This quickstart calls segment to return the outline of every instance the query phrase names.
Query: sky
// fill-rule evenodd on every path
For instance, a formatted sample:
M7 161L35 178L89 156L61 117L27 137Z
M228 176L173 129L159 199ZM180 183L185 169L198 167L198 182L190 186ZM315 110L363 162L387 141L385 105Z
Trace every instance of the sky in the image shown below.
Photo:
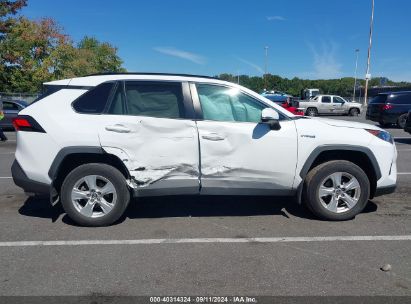
M358 78L365 78L371 13L371 0L181 0L29 0L27 7L23 9L22 14L32 19L47 17L54 18L68 35L76 42L86 35L108 42L117 47L126 69L135 72L157 72L197 74L214 76L223 73L255 75L262 75L265 70L265 47L268 47L267 72L289 78L296 77L314 79L324 79L354 76L356 54L354 49L359 49ZM411 81L411 41L410 37L411 21L411 0L375 0L373 43L371 53L371 77L385 77L397 81Z

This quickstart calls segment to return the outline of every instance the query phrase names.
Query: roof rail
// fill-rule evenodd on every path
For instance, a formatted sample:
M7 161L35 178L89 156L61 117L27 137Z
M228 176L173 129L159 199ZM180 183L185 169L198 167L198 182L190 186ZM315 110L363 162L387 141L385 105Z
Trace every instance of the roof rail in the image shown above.
M166 73L162 73L144 72L105 72L101 73L98 73L86 75L83 77L91 76L95 76L114 75L155 75L162 76L160 75L169 76L174 76L191 77L195 77L213 79L217 79L219 78L208 76L198 75L188 74L184 74Z

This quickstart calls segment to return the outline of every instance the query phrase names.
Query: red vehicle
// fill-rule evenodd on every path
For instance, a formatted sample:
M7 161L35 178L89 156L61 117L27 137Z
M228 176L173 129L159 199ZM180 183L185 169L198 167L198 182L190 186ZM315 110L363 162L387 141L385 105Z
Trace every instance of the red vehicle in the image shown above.
M295 115L299 115L303 116L304 115L304 111L302 110L300 110L292 105L292 102L291 97L285 95L271 94L262 94L264 97L272 101L286 109Z
M304 111L297 108L293 106L292 105L290 98L288 98L285 102L281 103L281 106L289 111L295 115L299 115L304 116Z

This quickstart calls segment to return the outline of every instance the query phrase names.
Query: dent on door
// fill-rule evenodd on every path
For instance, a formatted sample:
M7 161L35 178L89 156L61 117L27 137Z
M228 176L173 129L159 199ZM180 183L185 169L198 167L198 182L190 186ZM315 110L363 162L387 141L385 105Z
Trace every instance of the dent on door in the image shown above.
M271 131L266 124L251 124L204 121L198 121L201 147L201 174L202 192L207 194L207 188L218 188L241 189L246 192L250 189L284 190L291 190L294 178L297 155L297 142L294 122L282 122L280 131ZM212 140L209 136L213 135Z
M133 188L143 188L160 181L165 180L175 180L179 181L190 180L192 185L198 185L199 171L199 162L198 139L195 123L191 121L153 118L144 118L135 123L121 123L121 129L128 129L128 132L103 132L104 135L100 135L103 149L108 153L115 155L124 163L130 174L129 186ZM119 137L121 137L121 143L118 145Z

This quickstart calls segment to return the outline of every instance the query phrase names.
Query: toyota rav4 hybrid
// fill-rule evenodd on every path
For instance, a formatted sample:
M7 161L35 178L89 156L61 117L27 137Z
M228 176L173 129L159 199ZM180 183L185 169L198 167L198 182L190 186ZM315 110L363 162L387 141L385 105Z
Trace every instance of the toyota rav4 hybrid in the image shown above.
M344 220L352 218L363 210L369 198L394 191L396 183L396 164L397 152L390 134L375 126L360 123L296 116L255 92L235 84L207 77L184 75L154 74L105 74L50 82L45 84L46 94L36 102L21 111L14 121L17 137L16 159L12 166L12 173L15 183L29 193L49 194L53 203L60 201L67 214L80 225L97 226L112 224L120 218L126 209L131 197L167 195L257 195L294 196L298 204L304 202L316 216L328 220Z

